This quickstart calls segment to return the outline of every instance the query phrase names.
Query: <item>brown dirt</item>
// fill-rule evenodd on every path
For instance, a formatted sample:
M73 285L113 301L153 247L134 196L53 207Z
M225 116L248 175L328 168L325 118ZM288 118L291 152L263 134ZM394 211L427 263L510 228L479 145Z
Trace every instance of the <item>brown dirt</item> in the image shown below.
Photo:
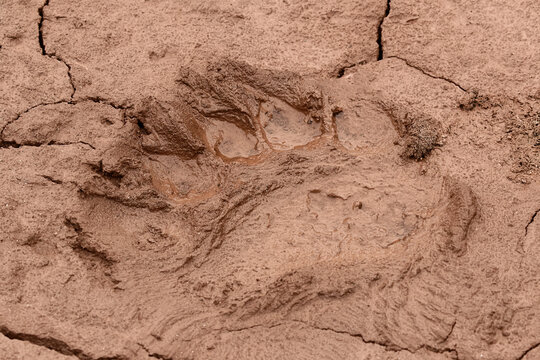
M0 320L0 359L231 359L540 360L540 3L534 0L506 1L420 0L306 1L119 1L2 0L0 6Z

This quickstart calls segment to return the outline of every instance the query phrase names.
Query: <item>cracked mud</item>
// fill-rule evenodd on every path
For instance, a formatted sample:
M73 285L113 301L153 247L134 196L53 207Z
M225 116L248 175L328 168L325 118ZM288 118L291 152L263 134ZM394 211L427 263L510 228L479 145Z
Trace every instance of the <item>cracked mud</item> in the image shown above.
M0 13L0 305L0 359L119 359L225 359L540 360L540 270L540 4L536 1L415 1L409 0L329 1L183 1L155 0L130 2L39 0L17 1L1 0Z

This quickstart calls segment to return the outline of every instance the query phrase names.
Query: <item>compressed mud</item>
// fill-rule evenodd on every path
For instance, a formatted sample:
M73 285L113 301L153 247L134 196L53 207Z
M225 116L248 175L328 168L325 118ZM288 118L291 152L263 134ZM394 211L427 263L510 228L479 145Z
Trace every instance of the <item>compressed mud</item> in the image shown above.
M540 360L540 30L540 4L535 1L329 1L181 1L158 0L131 2L37 0L19 1L3 0L0 7L0 286L0 359L375 359L394 360L447 359Z

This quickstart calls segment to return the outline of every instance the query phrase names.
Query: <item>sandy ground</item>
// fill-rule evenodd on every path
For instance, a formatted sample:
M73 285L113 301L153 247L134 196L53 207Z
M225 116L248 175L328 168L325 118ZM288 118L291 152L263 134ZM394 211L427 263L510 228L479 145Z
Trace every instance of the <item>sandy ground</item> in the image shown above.
M103 0L0 0L0 359L176 359L540 360L540 3L536 0L367 0L363 1L269 0L144 0L111 2Z

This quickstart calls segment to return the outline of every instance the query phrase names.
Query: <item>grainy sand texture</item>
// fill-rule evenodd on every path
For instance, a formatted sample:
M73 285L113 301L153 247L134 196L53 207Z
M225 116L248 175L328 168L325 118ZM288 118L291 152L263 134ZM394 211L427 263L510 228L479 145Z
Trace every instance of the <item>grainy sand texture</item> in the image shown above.
M0 0L0 360L222 360L288 359L295 360L539 360L540 354L540 1L536 0L118 0Z

